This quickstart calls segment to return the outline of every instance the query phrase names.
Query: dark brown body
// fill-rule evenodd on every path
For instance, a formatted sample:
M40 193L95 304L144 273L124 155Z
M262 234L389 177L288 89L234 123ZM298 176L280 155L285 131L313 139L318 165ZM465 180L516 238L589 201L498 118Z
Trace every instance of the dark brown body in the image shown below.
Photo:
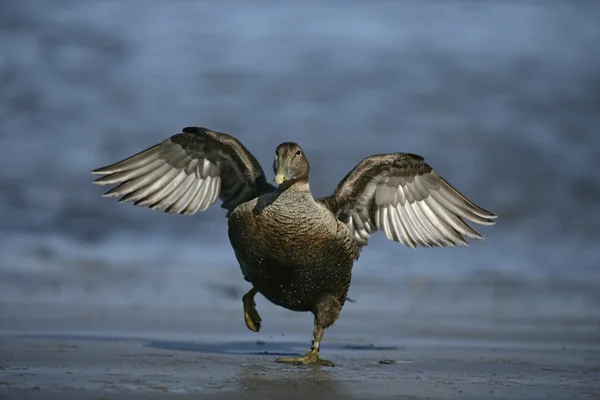
M317 317L320 302L331 302L339 304L338 314L346 299L351 279L351 269L360 251L348 227L337 219L324 205L314 200L306 183L299 183L282 190L267 194L240 205L232 212L228 221L230 240L245 278L266 298L275 304L294 311L312 311ZM337 317L332 315L329 319L327 326L334 322Z

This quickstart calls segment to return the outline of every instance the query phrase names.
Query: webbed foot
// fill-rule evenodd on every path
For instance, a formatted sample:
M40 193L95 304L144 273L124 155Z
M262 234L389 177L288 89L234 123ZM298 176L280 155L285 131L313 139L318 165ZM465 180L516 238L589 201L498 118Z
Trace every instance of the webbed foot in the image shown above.
M313 364L326 366L333 367L334 363L328 360L323 359L319 357L318 347L314 347L311 351L305 354L300 357L294 358L277 358L275 362L284 363L288 363L298 365L304 365Z
M262 320L255 307L254 297L258 291L253 288L242 297L244 310L244 317L246 325L251 331L256 332L260 330Z

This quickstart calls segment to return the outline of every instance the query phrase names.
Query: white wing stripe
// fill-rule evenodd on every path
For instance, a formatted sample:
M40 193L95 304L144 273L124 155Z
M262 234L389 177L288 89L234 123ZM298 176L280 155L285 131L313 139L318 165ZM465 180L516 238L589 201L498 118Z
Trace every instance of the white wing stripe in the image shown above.
M161 199L161 198L166 197L176 190L179 185L185 180L186 176L185 171L179 171L174 169L168 172L160 181L165 184L158 190L153 191L152 193L148 194L143 197L140 197L140 200L136 201L136 205L140 206L144 206L153 204Z
M153 181L149 184L124 196L119 200L120 202L137 201L142 199L154 193L162 190L162 188L168 184L169 180L173 179L178 173L179 171L173 169L169 169L162 177L158 178L153 178Z
M202 180L203 179L207 178L210 174L211 167L212 165L208 159L204 159L203 164L201 176Z
M430 247L427 242L425 236L423 235L422 228L418 222L412 210L411 203L407 203L404 208L408 217L409 222L412 226L414 234L414 239L416 243L421 245L425 247Z
M495 223L487 218L480 212L475 208L471 206L461 198L451 191L449 188L442 186L441 190L438 192L440 196L442 196L453 206L452 211L461 216L468 219L483 225L492 225Z
M190 215L196 212L201 205L206 191L210 187L210 182L208 178L200 181L193 197L183 211L183 215Z
M199 205L196 211L203 211L207 209L210 205L210 199L211 201L213 187L216 186L216 180L219 178L215 177L207 176L206 189L205 189L203 194L202 195L202 200Z
M445 237L440 230L436 227L425 213L423 208L427 207L425 201L421 201L414 204L413 209L417 218L428 232L430 240L432 245L439 246L451 246L455 243L445 238Z
M174 203L194 184L195 180L194 175L193 174L189 175L186 175L184 179L173 192L168 195L150 206L151 209L166 209Z
M402 221L401 210L402 207L399 203L396 207L396 214L398 218L399 223L399 227L401 242L402 243L407 246L411 247L415 247L413 242L410 238L410 236L407 230L403 220Z
M466 245L467 243L462 239L460 237L457 232L446 223L443 218L438 217L438 215L433 211L432 207L439 207L431 197L430 197L421 202L421 208L429 221L431 221L433 226L439 230L442 234L441 237L445 237L452 241L453 244L461 244Z
M140 177L146 175L165 163L164 160L154 159L153 161L146 164L138 169L130 169L110 174L96 180L96 184L102 185L106 185L113 184Z
M458 232L465 235L469 237L481 239L481 236L474 231L461 221L457 216L453 214L446 208L447 202L444 198L440 196L440 198L445 202L439 202L439 198L432 197L428 198L437 200L436 207L432 207L432 203L429 203L435 213L453 228ZM435 191L431 193L436 193Z
M220 192L221 186L221 178L219 175L215 175L214 178L214 182L212 187L212 191L209 198L209 205L212 205L217 199Z
M110 190L103 196L108 197L120 196L123 192L127 193L131 193L148 185L160 178L169 171L170 167L169 165L163 162L161 166L146 174L138 177L134 179L128 181L118 188L120 190Z
M425 217L424 219L422 214L417 212L417 210L420 211L419 205L417 205L423 201L419 201L411 204L409 204L410 211L413 218L412 222L417 228L423 239L426 244L426 247L430 247L437 244L437 242L434 236L430 231L427 225L428 220Z
M401 223L406 233L407 242L408 242L407 246L415 248L417 244L415 240L416 235L414 229L410 223L405 207L400 207L400 205L397 209L399 213Z
M200 181L193 179L187 186L186 190L180 195L176 201L165 210L165 212L170 213L180 213L184 211L193 198L199 188L202 181Z

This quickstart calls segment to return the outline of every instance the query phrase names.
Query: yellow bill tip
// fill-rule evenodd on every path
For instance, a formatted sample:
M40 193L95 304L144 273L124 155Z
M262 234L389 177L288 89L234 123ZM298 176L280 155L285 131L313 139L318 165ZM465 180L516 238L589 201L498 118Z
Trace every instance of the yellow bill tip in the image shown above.
M280 185L286 180L286 176L283 174L276 174L274 178L274 181L279 185Z

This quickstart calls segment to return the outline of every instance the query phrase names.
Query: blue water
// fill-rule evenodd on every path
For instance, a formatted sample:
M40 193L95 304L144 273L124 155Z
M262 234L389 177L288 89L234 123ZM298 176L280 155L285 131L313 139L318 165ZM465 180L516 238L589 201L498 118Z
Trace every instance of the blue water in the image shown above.
M355 297L368 308L374 287L391 296L399 282L414 278L459 281L484 276L495 282L504 279L531 284L570 280L596 285L600 282L600 211L600 6L594 2L434 2L247 2L129 2L26 1L0 3L0 208L0 299L5 302L98 301L126 304L132 296L140 303L156 301L157 286L163 288L162 300L175 304L198 301L198 283L227 281L238 291L246 289L227 239L224 211L217 206L192 217L174 216L122 204L100 197L105 188L93 186L90 171L140 151L193 124L236 135L261 161L270 179L274 148L282 141L295 140L304 147L312 167L311 185L316 196L328 194L348 171L363 158L374 153L405 151L421 154L443 176L475 202L499 215L497 226L480 228L486 239L467 248L411 250L376 234L355 267ZM599 298L595 294L578 305L592 310ZM111 289L98 289L102 299L94 297L94 287L103 284Z

